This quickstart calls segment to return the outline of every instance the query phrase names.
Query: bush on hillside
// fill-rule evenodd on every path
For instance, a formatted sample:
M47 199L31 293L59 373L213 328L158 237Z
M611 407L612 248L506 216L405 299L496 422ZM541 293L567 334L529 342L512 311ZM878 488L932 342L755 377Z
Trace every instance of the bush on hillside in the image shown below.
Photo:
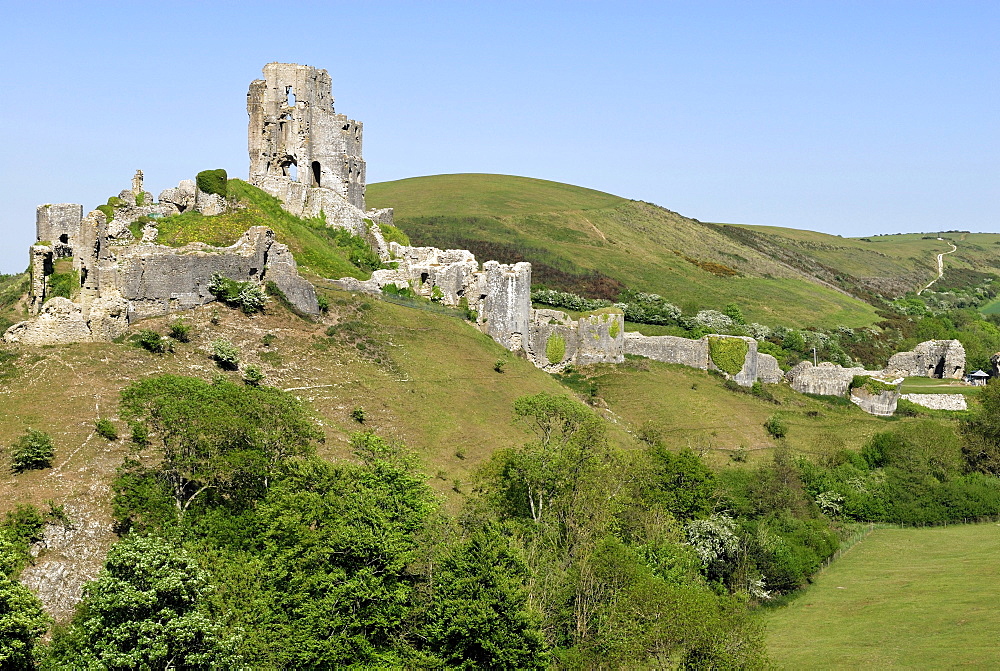
M213 358L221 368L228 370L237 370L239 367L239 350L232 343L225 339L218 339L212 342L212 352Z
M241 282L228 278L219 273L213 273L207 289L221 301L230 306L241 309L246 314L255 314L264 310L266 299L265 293L261 286L251 281Z
M95 432L102 437L110 441L114 441L118 439L119 435L117 429L112 421L106 418L99 418L95 423Z
M11 447L11 455L12 469L16 474L29 470L49 468L54 456L54 449L51 436L39 430L30 429L18 439Z

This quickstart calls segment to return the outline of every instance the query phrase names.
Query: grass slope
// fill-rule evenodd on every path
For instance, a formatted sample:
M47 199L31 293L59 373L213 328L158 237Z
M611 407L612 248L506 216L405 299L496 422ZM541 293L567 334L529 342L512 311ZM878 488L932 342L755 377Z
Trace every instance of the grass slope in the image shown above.
M567 289L586 288L595 272L635 289L660 293L689 312L705 308L722 309L728 302L739 302L749 319L771 324L834 326L864 326L877 320L872 306L827 286L806 274L708 226L657 206L568 185L521 177L468 174L424 177L368 185L366 200L371 207L395 207L396 222L416 244L471 248L478 256L507 261L528 260L534 264L533 281Z
M768 615L768 648L774 662L785 668L996 668L1000 663L1000 621L995 616L995 607L1000 595L1000 528L993 524L917 529L879 529L831 565L797 599Z
M298 264L306 271L326 278L353 277L365 278L370 275L350 262L351 250L337 245L337 230L326 227L325 222L319 219L301 219L283 210L278 199L241 180L233 179L228 181L228 199L244 203L244 208L214 216L205 216L193 211L158 220L158 243L173 246L180 246L193 242L202 242L216 246L227 246L235 243L246 230L253 226L266 226L274 230L278 241L288 245Z

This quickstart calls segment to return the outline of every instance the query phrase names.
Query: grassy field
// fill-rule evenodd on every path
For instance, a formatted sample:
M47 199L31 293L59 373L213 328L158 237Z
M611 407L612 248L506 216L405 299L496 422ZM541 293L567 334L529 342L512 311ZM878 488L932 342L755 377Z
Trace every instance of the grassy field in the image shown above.
M581 277L598 271L631 288L660 293L689 313L706 308L720 309L730 302L738 302L749 319L771 324L831 326L865 326L878 320L872 306L819 282L806 273L733 240L706 225L657 206L568 185L526 178L495 175L438 175L369 185L365 200L372 207L394 207L397 225L409 235L414 244L471 248L482 261L492 257L502 261L528 260L534 264L533 279L561 288L551 278L566 275Z
M905 379L899 391L904 394L954 394L977 395L982 388L968 385L957 380L920 377L910 377Z
M769 653L780 667L789 669L844 668L995 668L1000 666L1000 618L995 617L1000 591L1000 525L986 524L917 529L878 529L835 562L788 605L767 614Z

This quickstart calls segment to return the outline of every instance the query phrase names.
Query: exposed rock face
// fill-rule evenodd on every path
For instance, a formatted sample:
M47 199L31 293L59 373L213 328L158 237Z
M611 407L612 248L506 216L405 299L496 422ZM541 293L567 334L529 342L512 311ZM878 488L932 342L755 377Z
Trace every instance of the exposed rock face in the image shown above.
M116 538L109 525L93 518L83 510L67 506L69 515L73 523L70 528L50 524L45 527L43 539L33 551L43 553L36 563L25 568L20 577L22 583L38 595L46 612L59 621L66 621L72 616L75 606L81 599L84 584L96 578L101 568L108 549Z
M965 350L959 340L932 340L919 343L911 352L902 352L892 355L886 367L886 374L896 376L921 376L933 378L944 378L959 379L964 375L965 361Z
M964 394L904 394L900 397L916 404L931 409L955 411L963 411L968 409L966 398Z
M872 394L862 387L858 389L852 389L849 397L850 401L869 414L880 416L890 416L894 414L900 395L898 391L884 391L878 394Z

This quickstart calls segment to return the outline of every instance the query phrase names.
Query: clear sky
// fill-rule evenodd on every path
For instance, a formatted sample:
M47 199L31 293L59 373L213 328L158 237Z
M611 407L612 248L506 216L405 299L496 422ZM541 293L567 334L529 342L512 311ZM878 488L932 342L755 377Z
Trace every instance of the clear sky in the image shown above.
M0 2L0 143L0 272L24 270L38 203L77 202L89 210L128 186L136 168L145 170L147 189L156 193L207 168L225 167L231 176L247 176L245 90L268 61L298 62L327 69L332 76L337 110L363 122L369 182L440 173L486 172L524 175L577 184L655 203L701 220L776 225L851 235L949 229L1000 231L1000 2L842 1L748 2L339 2Z

